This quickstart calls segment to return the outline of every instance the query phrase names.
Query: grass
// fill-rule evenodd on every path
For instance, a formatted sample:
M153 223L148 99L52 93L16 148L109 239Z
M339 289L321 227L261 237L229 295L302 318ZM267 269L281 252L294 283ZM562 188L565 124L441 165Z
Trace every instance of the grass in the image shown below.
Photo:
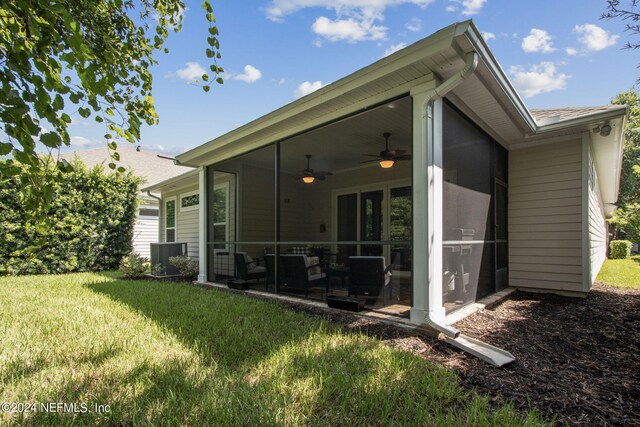
M597 278L597 281L613 286L624 288L640 289L640 254L627 259L622 259L616 260L610 259L606 260Z
M539 413L517 414L510 405L494 406L485 398L462 388L455 373L411 354L385 346L380 341L362 335L345 333L322 319L300 314L269 302L173 283L117 280L113 274L83 274L0 278L0 402L36 402L37 413L0 413L0 424L35 425L443 425L542 425ZM44 413L38 404L50 402L87 404L88 411ZM94 404L109 405L109 412L95 413Z

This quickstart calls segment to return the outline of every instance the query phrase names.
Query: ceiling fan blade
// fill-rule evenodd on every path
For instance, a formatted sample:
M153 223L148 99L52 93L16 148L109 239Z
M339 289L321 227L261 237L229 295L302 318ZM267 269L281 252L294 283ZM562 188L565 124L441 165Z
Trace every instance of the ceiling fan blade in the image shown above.
M315 179L320 180L322 181L326 179L325 176L321 175L323 176L316 176L318 175L314 176Z
M373 157L380 158L380 155L366 154L361 154L364 156Z
M393 159L398 160L410 160L412 159L412 155L410 154L407 154L403 155L397 156Z
M393 149L388 151L389 155L393 157L397 157L401 156L406 153L406 150L398 149Z
M323 176L332 175L332 173L327 171L316 171L314 174L314 176L318 177L319 176Z

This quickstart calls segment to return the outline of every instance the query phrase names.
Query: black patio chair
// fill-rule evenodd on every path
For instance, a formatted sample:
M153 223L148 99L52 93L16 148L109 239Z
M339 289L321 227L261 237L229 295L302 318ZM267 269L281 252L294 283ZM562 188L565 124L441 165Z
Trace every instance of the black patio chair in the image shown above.
M374 304L381 295L384 303L386 301L385 294L388 292L391 298L391 289L390 282L392 265L385 266L385 258L382 256L351 256L349 259L349 283L348 294L356 297L361 296L365 297L370 304L373 300Z
M281 269L280 280L283 288L289 288L305 290L305 297L308 297L309 288L324 285L328 293L328 285L325 274L321 272L320 265L316 264L312 265L309 262L309 258L305 255L286 254L280 256Z
M267 270L265 266L259 266L260 259L252 259L245 254L247 253L237 252L233 254L236 267L237 278L243 281L255 280L259 283L261 278L267 278Z

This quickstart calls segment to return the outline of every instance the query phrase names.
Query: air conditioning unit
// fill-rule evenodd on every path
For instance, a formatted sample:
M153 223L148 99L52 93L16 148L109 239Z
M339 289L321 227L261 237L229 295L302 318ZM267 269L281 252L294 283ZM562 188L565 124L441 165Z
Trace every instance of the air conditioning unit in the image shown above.
M176 242L163 242L161 243L151 243L150 245L152 273L158 271L157 265L159 265L163 274L168 276L173 275L178 275L180 274L176 267L169 263L169 258L172 257L184 255L184 256L188 255L187 244L186 242L182 243Z

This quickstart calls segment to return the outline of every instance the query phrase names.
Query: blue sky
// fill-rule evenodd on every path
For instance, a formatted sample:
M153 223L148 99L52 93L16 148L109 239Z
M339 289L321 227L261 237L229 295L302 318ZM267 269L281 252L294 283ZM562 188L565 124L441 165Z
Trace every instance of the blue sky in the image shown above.
M452 23L472 19L485 37L490 48L529 108L544 108L608 104L613 96L632 87L640 73L637 67L640 57L635 51L621 49L631 36L624 32L624 23L618 20L600 20L607 4L605 0L332 0L292 0L212 1L220 32L222 58L219 64L226 70L224 86L214 85L209 93L187 83L206 68L207 60L205 56L207 24L199 1L186 1L183 31L171 35L168 44L169 54L159 56L159 63L154 69L154 97L161 124L142 129L142 149L175 155L208 141L290 102L300 96L343 77L379 59L387 54L421 39ZM101 138L104 128L76 116L70 129L73 150L105 145Z

